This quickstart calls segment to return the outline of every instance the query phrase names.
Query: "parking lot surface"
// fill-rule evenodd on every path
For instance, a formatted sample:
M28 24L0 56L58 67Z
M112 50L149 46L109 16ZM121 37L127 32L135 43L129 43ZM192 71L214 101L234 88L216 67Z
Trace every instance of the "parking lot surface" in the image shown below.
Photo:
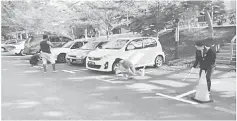
M25 120L58 120L63 119L90 120L94 119L101 120L112 119L120 120L124 119L131 120L173 120L171 119L180 120L200 120L204 119L209 120L236 120L236 76L235 72L231 72L216 70L213 75L211 97L215 102L204 104L197 104L190 99L194 94L197 85L198 71L192 73L184 80L190 69L181 69L169 67L164 65L160 68L147 68L145 76L138 76L131 80L126 80L116 79L113 74L99 72L87 70L84 66L72 65L67 63L61 64L56 64L57 73L52 73L52 66L48 65L48 72L44 74L41 66L32 67L28 60L29 56L8 56L3 53L1 58L2 64L1 70L2 72L2 120L14 120L18 119Z

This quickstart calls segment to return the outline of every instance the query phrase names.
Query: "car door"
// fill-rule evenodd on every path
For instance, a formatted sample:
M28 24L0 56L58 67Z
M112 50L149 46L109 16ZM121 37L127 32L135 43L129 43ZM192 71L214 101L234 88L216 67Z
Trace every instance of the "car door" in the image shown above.
M158 45L156 39L152 38L145 38L143 39L144 49L145 55L143 60L142 60L145 65L153 64L155 61L155 59L157 55L158 51L157 47Z
M125 50L125 53L124 54L127 58L129 60L135 65L133 66L137 66L135 67L142 65L142 61L141 61L144 56L144 52L143 43L142 39L134 39L136 40L132 40L127 46Z

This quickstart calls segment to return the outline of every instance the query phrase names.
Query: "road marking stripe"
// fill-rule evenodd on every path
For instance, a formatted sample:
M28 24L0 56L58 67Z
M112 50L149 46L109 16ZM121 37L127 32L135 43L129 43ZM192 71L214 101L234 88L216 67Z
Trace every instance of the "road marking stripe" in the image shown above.
M112 76L103 75L101 76L91 76L77 77L73 77L67 79L72 80L85 79L90 79L103 78L107 78Z
M236 112L235 111L231 111L231 110L219 107L215 107L214 109L225 112L235 115L236 115Z
M123 83L130 83L132 82L122 81L113 81L111 80L116 80L118 78L106 79L97 78L95 79L99 80L110 83L116 84L117 82L117 84L120 83L120 84Z
M191 90L191 91L184 93L180 95L176 96L176 98L181 98L191 94L196 92L196 90Z
M14 66L24 66L29 65L31 64L27 64L21 63L19 64L14 64Z
M145 71L145 73L150 73L154 71L152 71Z
M35 68L44 68L41 66L32 66Z
M77 72L81 70L79 70L72 70L70 71Z
M29 71L25 71L22 73L32 73L41 72L38 70L33 70Z
M174 97L167 95L162 94L160 93L156 93L156 95L161 96L172 99L179 101L181 101L186 103L195 104L193 105L197 104L198 104L198 103L186 100Z
M84 71L85 70L89 70L87 69L79 69Z
M160 97L154 96L156 97L152 96L148 96L146 97L142 97L142 99L158 99L163 98L165 97Z
M61 70L64 72L73 73L77 73L72 71L67 70Z

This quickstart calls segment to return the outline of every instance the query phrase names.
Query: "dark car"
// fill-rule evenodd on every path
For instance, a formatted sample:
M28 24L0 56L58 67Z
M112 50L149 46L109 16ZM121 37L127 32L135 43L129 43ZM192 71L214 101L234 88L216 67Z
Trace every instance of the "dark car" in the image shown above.
M29 55L34 54L38 52L40 48L40 43L43 39L43 35L35 35L37 36L33 36L26 40L24 49L24 53ZM54 46L55 47L61 47L66 43L70 41L74 41L72 39L62 36L53 35L49 35L49 40Z

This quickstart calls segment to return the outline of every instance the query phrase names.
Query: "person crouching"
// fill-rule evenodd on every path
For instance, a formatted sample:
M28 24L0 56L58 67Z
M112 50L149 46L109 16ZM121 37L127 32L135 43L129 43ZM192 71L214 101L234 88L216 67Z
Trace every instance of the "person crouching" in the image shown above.
M115 70L117 76L120 74L124 75L122 76L128 79L133 79L133 76L137 75L136 69L135 68L131 61L119 58L118 57L115 61L115 63L119 64L118 65L116 69Z

